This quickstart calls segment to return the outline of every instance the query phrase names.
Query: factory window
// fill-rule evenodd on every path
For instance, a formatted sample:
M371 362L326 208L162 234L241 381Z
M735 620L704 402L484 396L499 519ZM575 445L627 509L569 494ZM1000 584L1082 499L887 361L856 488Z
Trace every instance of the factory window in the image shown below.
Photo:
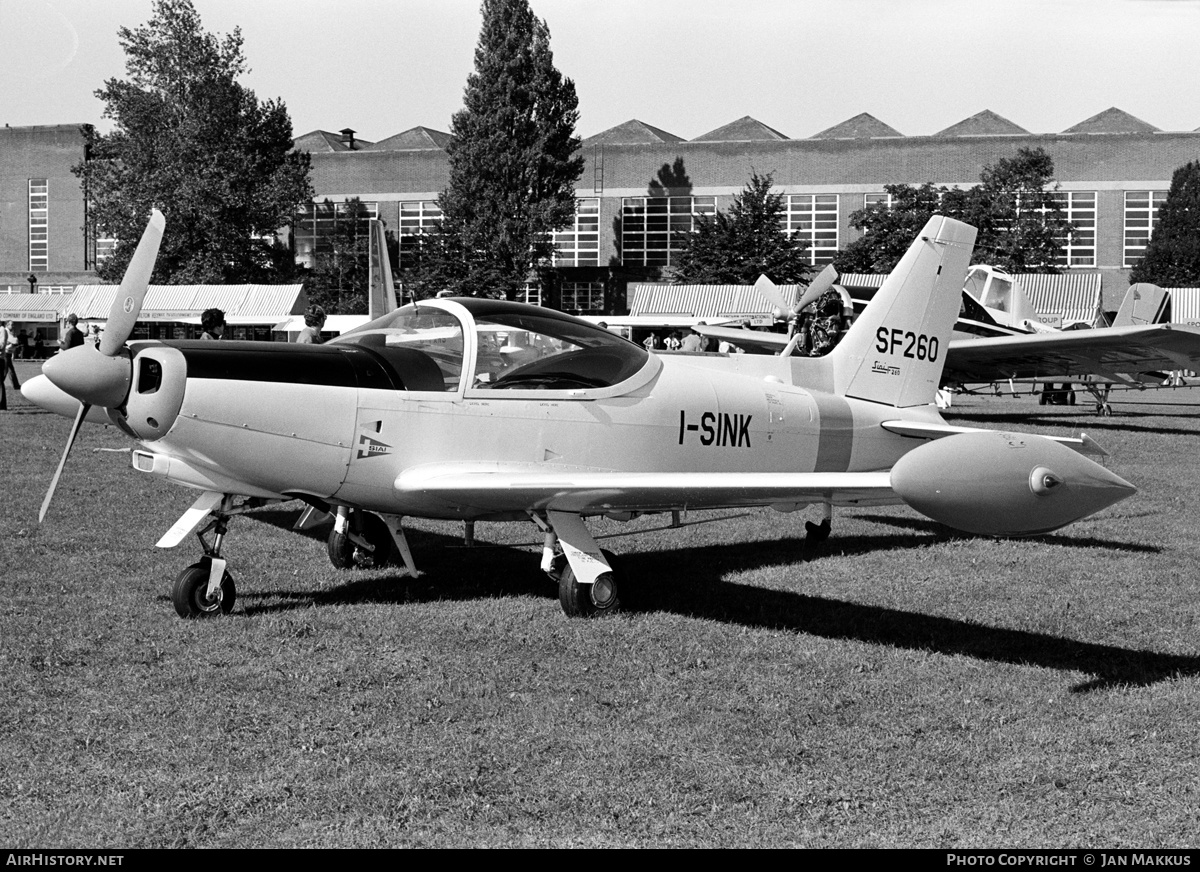
M562 311L577 314L599 314L603 312L604 306L604 284L601 280L587 282L564 282L562 286L561 305Z
M864 195L864 208L869 209L875 207L880 207L890 211L894 206L894 198L892 194L886 193L869 193Z
M838 224L839 196L835 194L786 194L786 210L782 220L785 232L798 238L808 244L809 263L816 265L829 263L838 249Z
M673 256L682 246L684 237L695 231L697 217L702 216L713 217L716 212L716 197L637 197L623 198L621 240L623 264L629 266L670 266Z
M28 179L28 268L31 272L46 271L48 267L48 179Z
M1096 242L1097 196L1095 192L1072 192L1057 191L1050 193L1050 197L1057 203L1067 221L1073 225L1074 233L1068 238L1061 238L1057 240L1062 247L1062 252L1055 265L1061 267L1094 267L1096 263Z
M557 267L599 266L599 198L581 198L576 200L576 209L572 228L553 233L555 251L553 263Z
M1144 256L1147 245L1158 223L1158 213L1166 198L1167 191L1126 191L1124 197L1124 249L1123 266L1132 267Z
M374 202L349 201L336 203L327 200L322 203L313 203L297 211L293 217L293 241L296 261L310 268L316 264L316 254L332 252L339 234L356 239L360 236L364 238L369 234L368 220L378 218L378 204Z
M443 214L436 201L423 200L421 201L401 201L399 216L399 268L410 266L419 253L420 238L429 233L442 222Z

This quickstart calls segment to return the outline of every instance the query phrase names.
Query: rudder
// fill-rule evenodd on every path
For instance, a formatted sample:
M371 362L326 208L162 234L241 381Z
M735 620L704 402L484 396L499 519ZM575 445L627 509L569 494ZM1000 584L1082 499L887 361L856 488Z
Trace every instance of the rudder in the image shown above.
M829 356L834 366L835 391L849 397L900 407L928 404L934 400L954 326L960 311L962 290L976 234L974 226L936 214L929 221L853 325Z

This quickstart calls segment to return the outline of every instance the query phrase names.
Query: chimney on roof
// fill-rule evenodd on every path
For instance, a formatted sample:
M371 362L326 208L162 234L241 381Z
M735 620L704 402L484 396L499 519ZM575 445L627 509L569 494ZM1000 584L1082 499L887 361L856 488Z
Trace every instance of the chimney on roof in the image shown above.
M355 150L355 130L348 128L340 130L342 144L346 146L348 150Z

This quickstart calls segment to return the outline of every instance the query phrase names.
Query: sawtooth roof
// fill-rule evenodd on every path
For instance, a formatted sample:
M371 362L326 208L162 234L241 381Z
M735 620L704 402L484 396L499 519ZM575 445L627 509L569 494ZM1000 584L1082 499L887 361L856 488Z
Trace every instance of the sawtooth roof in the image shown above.
M749 116L745 116L737 120L695 138L693 142L771 141L782 141L790 138Z
M989 110L984 110L974 115L961 121L935 134L935 136L953 137L958 136L1029 135L1029 131Z
M1076 133L1103 134L1126 133L1149 133L1160 132L1158 128L1115 107L1111 107L1063 131L1068 134Z
M818 133L810 138L815 139L862 139L871 138L902 137L903 134L869 114L864 112Z

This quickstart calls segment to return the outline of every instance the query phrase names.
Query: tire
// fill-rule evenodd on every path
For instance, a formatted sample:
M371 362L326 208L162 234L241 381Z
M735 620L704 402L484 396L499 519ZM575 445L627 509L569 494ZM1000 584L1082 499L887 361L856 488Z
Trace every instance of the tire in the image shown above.
M232 577L228 571L223 574L218 599L211 600L207 599L207 591L210 563L207 557L200 562L189 566L178 575L173 585L171 599L177 613L182 618L202 618L231 613L236 598L236 588Z
M392 535L385 522L377 514L363 512L362 523L363 536L374 548L374 552L369 553L355 545L347 534L337 532L336 527L330 534L327 540L327 553L333 566L340 569L355 568L377 568L386 566L394 562L394 543Z
M617 612L620 608L619 591L617 585L617 578L626 579L613 554L603 550L602 554L614 572L602 574L594 584L582 584L577 582L574 572L568 562L564 565L558 579L560 607L568 617L579 617L592 618ZM595 597L598 592L611 594L597 603Z

